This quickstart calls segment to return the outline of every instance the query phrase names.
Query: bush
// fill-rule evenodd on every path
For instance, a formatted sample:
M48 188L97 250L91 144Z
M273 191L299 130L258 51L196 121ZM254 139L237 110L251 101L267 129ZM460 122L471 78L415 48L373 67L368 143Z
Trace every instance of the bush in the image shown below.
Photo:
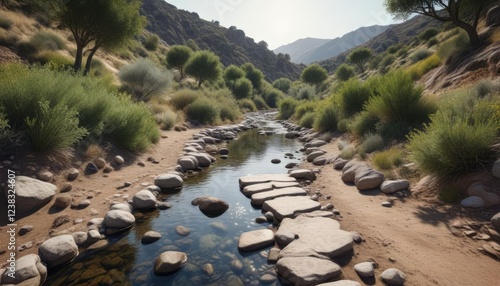
M236 99L242 99L250 97L252 93L253 89L253 87L251 81L246 78L241 78L236 80L232 89L233 94Z
M13 22L8 16L3 13L0 13L0 28L6 29L6 30L10 29L13 24Z
M144 42L144 46L147 50L151 51L155 51L158 49L159 43L159 38L158 36L153 34L147 37Z
M291 85L291 81L287 78L281 78L276 80L272 83L272 85L273 87L281 91L286 94L287 94L290 89Z
M304 115L299 121L299 126L307 128L312 128L315 121L315 117L316 117L315 113L311 112L309 112L305 114Z
M35 46L39 49L50 50L54 51L57 50L61 50L66 48L66 46L62 38L60 37L56 34L52 32L48 31L43 31L43 30L38 32L31 38L30 43Z
M379 123L379 119L374 115L366 111L362 111L354 117L354 119L350 125L349 126L349 130L356 135L361 137L367 135L365 134L374 133L377 131L377 124Z
M298 99L303 100L311 100L315 98L316 96L316 91L315 87L308 85L306 85L299 90L297 95Z
M400 148L394 147L391 148L387 150L375 153L373 155L371 159L375 167L380 170L391 170L392 168L400 166L403 162L403 152Z
M170 72L161 70L149 59L140 59L134 63L123 67L118 74L118 76L123 84L129 89L135 100L140 101L148 101L154 96L161 94L164 91L169 88L173 80L173 76Z
M274 88L270 88L265 91L263 96L267 105L271 108L277 108L279 100L283 97L283 93L279 90Z
M440 58L436 55L435 54L422 61L416 63L409 67L408 71L411 75L414 80L416 80L420 79L420 78L431 70L439 66L440 66L441 62Z
M433 28L429 28L419 34L418 37L421 41L427 41L429 40L438 34L439 32L437 29Z
M266 110L270 108L267 104L265 100L260 96L254 96L253 101L256 106L257 109L260 110Z
M299 106L300 102L292 98L288 97L279 102L278 110L279 108L278 118L282 120L286 120L290 118L295 113L295 109Z
M16 46L17 51L20 56L23 57L30 59L32 59L35 54L39 51L39 48L35 45L30 42L18 42Z
M359 148L360 152L365 154L367 153L371 153L378 150L382 149L385 146L383 138L378 134L368 133L370 134L365 135L362 143Z
M337 130L338 122L338 112L334 104L328 104L321 108L320 108L315 121L314 124L314 129L319 132L333 132Z
M50 51L42 51L36 56L36 60L40 63L44 65L49 63L56 69L64 69L72 66L74 61L70 58L56 52Z
M369 88L359 80L348 80L340 91L341 105L345 116L350 117L363 110L364 104L371 98L372 94Z
M396 59L396 57L392 54L387 54L380 62L378 68L379 72L383 74L387 73L389 69L389 66L393 64Z
M494 92L495 88L494 84L490 81L486 80L483 80L476 84L475 89L476 93L480 98L490 95Z
M238 101L238 106L239 104L240 109L245 110L252 112L253 112L257 110L256 104L250 99L243 99Z
M305 114L315 111L318 104L317 102L313 101L304 101L306 102L301 102L299 106L297 106L295 110L294 117L295 119L300 121Z
M410 56L410 60L414 63L418 62L427 58L430 57L433 53L432 51L425 49L421 49L415 52Z
M178 118L178 115L174 112L169 110L162 113L155 114L154 117L156 121L160 126L161 129L165 130L169 130L174 127L174 126L177 122Z
M345 64L341 64L337 69L335 73L336 78L340 80L341 81L346 81L355 76L356 73L355 72L354 68L349 65L344 63Z
M350 145L347 145L341 150L340 157L344 159L349 160L353 158L357 153L357 152L354 146Z
M223 122L224 121L234 122L241 118L241 112L239 108L238 103L235 99L230 96L230 92L228 91L227 95L222 92L218 92L218 96L214 97L214 98L218 105L218 107L220 111L220 118Z
M427 43L427 47L429 47L429 48L438 44L440 42L435 38L430 39Z
M439 46L437 52L438 56L445 61L452 56L457 54L462 50L468 47L469 45L469 38L466 32L460 30L457 35L448 39L441 44Z
M213 124L217 122L220 118L220 111L217 105L217 103L207 98L199 98L194 102L188 106L187 105L186 112L186 116L191 120L195 120L202 124Z
M176 109L174 110L183 110L189 105L199 99L201 95L196 91L189 89L183 89L178 91L172 96L170 100L170 104Z

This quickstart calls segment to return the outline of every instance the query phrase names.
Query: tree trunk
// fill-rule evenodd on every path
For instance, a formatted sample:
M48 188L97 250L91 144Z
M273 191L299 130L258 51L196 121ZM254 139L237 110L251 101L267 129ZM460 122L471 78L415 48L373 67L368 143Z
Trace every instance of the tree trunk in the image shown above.
M87 75L90 71L92 59L98 48L98 46L95 46L90 52L87 58L84 73L84 75Z
M475 28L471 25L465 22L458 20L460 21L454 21L454 24L461 28L461 29L465 30L468 35L470 41L470 45L473 47L478 47L481 43L479 36Z
M80 43L77 43L77 48L75 58L75 60L73 68L75 72L79 72L81 70L82 66L83 53L84 45Z

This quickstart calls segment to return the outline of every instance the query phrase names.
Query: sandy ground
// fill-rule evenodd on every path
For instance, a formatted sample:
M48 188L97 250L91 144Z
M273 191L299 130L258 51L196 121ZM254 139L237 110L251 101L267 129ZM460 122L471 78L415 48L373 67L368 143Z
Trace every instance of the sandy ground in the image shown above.
M345 278L360 281L352 267L357 263L366 261L371 258L378 262L377 277L385 269L395 267L405 272L408 276L406 285L424 286L429 285L463 286L478 285L492 286L499 285L500 277L500 263L476 250L485 242L478 242L466 237L457 237L451 233L451 224L457 220L477 221L478 217L457 206L447 206L432 202L423 202L411 197L403 201L397 201L392 208L384 208L380 204L388 198L384 195L376 193L362 194L353 186L345 185L341 179L341 172L334 170L330 164L322 167L321 173L311 186L311 190L320 190L322 194L329 194L333 197L322 204L332 203L342 213L341 229L359 232L366 241L355 247L354 257L343 269ZM37 253L37 245L50 237L49 232L56 234L86 230L86 222L92 218L104 216L112 201L123 201L147 184L151 184L157 175L173 169L184 142L190 139L196 128L184 132L163 132L164 138L150 151L134 159L129 158L126 166L105 176L102 172L88 177L81 175L76 181L72 182L73 190L69 192L75 201L90 198L91 204L88 208L81 210L66 209L55 213L50 212L51 202L35 214L17 221L18 226L33 225L34 230L23 236L17 236L17 245L33 242L33 247L18 253L18 257L31 253ZM62 215L69 215L70 222L51 230L54 219ZM7 226L0 226L0 252L6 249ZM337 144L333 142L321 148L332 154L338 153ZM60 186L67 182L63 172L55 178L55 184ZM378 280L366 281L365 285L384 285ZM147 161L148 156L160 161L158 165ZM1 253L0 261L5 261L8 253ZM123 188L124 182L132 182L131 187ZM83 223L73 224L74 219L83 219ZM303 167L314 168L310 163L303 163ZM137 166L138 161L144 162L146 167Z

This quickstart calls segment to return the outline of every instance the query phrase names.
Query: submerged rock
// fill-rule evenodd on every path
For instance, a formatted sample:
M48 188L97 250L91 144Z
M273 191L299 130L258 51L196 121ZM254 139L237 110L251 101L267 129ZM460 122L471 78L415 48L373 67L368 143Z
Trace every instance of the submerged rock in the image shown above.
M173 273L177 271L185 265L187 261L187 257L186 253L174 251L166 251L161 254L156 260L154 268L154 273L157 275L168 275Z
M201 212L205 214L206 216L211 217L215 217L219 216L225 212L229 207L229 205L224 201L220 199L213 197L203 197L200 202L198 206Z
M272 230L268 229L260 229L262 230L257 230L246 232L240 235L238 245L238 249L242 251L255 251L270 246L274 244L274 234Z

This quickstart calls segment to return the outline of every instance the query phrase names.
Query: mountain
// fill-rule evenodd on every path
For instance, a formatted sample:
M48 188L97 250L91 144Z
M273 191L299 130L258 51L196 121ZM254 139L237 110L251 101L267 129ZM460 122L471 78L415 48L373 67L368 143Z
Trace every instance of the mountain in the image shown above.
M292 80L299 79L301 72L301 68L297 65L288 61L283 57L279 57L267 48L267 44L264 42L255 43L253 39L245 35L244 31L240 30L235 27L226 28L219 25L217 21L207 21L200 18L197 13L187 11L178 9L174 6L162 0L144 0L141 9L142 14L146 16L148 23L146 28L150 31L156 34L169 45L182 45L194 41L200 49L208 49L218 55L222 63L226 66L230 64L240 65L246 62L251 62L265 74L266 80L271 81L282 77L286 77Z
M322 45L330 41L332 39L305 38L297 40L292 43L285 45L279 47L272 51L277 54L281 53L284 54L289 54L291 58L291 61L295 63L299 63L297 60L306 53L321 46Z

